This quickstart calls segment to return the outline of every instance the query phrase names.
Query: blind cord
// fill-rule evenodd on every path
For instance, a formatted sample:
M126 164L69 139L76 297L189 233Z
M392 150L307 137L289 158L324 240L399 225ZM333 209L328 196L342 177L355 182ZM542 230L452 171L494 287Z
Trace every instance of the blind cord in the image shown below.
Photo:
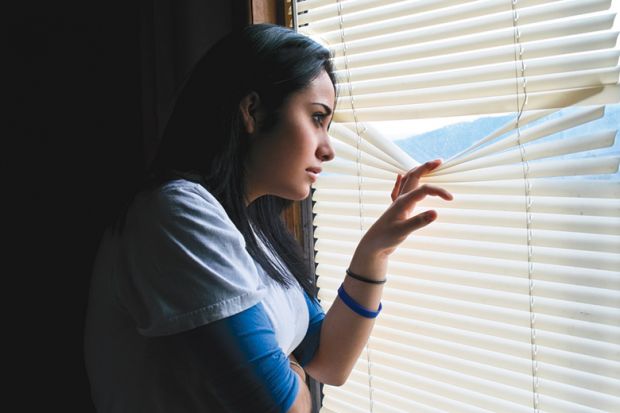
M526 224L527 258L529 309L531 356L532 394L532 405L535 413L539 413L539 385L536 334L535 291L535 284L533 275L532 216L531 210L532 206L531 185L529 178L530 168L525 148L521 141L520 121L528 100L526 66L523 58L524 48L520 40L521 36L519 25L518 0L511 0L511 6L513 15L515 78L517 115L515 124L517 141L519 148L523 175L525 202ZM524 95L521 103L520 94Z
M358 193L359 225L360 237L364 234L363 190L362 163L361 138L361 134L358 121L352 84L347 53L347 45L345 40L344 23L341 0L337 0L337 10L339 18L339 22L341 42L343 46L343 55L344 61L350 100L354 121L356 136L356 157ZM368 381L369 403L369 412L373 413L374 409L373 385L372 380L372 366L371 349L369 344L370 338L366 344L366 352Z

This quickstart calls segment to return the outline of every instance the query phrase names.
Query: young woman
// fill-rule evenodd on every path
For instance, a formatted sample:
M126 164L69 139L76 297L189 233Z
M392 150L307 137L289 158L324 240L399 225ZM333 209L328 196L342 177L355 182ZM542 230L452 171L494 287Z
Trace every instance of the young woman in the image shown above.
M100 412L309 412L311 403L305 380L305 373L326 384L343 385L368 338L379 310L388 257L411 232L435 220L434 210L413 216L414 204L429 194L451 200L451 195L441 188L418 184L419 178L439 165L439 161L431 161L398 178L391 195L393 203L364 236L353 255L337 299L325 315L314 296L311 274L306 273L301 251L281 221L280 212L292 200L305 199L323 164L335 157L327 134L336 102L335 81L328 51L308 38L276 25L254 25L224 38L198 62L178 97L149 178L117 223L104 235L94 268L86 327L85 356L95 405Z

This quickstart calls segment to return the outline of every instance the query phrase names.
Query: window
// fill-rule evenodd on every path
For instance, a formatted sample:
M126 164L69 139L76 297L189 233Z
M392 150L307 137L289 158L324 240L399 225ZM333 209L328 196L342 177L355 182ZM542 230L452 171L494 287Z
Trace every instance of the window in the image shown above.
M367 347L346 385L339 388L325 386L322 412L612 412L620 406L620 147L616 140L620 104L617 33L614 19L619 3L608 0L522 0L435 1L307 0L296 3L297 29L334 49L339 85L339 102L331 132L338 158L324 168L327 173L317 182L313 196L319 297L326 309L331 305L357 240L387 206L395 176L428 159L443 157L446 163L425 181L446 187L456 196L452 203L428 198L421 206L438 210L439 220L409 238L391 259L382 311Z

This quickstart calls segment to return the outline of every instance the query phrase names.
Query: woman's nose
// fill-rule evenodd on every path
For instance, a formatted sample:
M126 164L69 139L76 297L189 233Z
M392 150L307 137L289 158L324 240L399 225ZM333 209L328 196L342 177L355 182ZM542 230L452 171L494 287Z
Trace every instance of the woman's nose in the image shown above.
M330 138L326 132L325 135L322 140L322 141L317 150L317 157L324 162L330 161L334 158L335 154L334 150L330 142Z

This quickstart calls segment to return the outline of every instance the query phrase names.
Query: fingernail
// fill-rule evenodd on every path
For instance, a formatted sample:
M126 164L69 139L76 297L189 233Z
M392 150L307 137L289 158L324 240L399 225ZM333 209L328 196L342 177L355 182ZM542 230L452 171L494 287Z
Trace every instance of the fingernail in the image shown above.
M427 211L424 216L424 217L427 222L431 222L435 220L437 216L437 215L435 211Z

